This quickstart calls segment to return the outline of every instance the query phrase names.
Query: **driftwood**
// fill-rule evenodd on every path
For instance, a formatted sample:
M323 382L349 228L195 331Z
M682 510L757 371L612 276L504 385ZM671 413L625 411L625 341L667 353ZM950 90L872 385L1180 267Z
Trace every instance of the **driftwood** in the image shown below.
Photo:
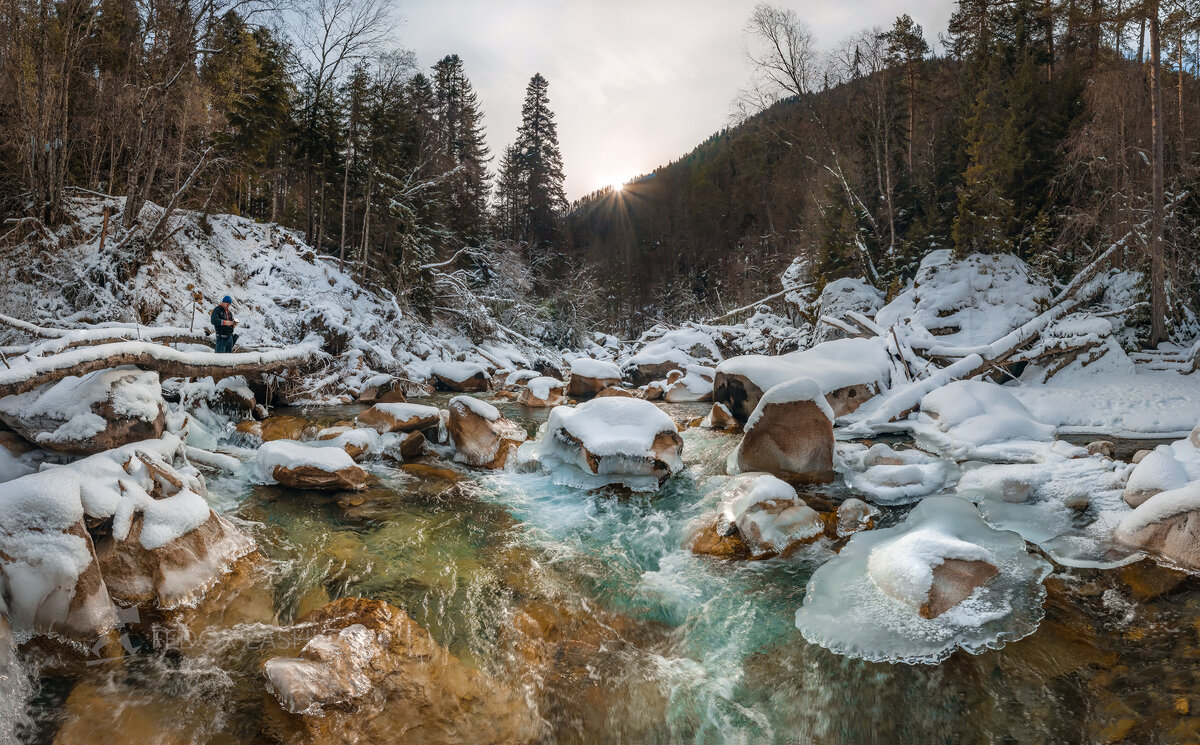
M224 354L179 351L156 343L140 341L128 341L74 349L43 357L30 359L0 371L0 397L23 393L64 378L122 366L131 366L157 372L163 377L206 377L221 378L283 372L290 369L307 368L325 361L328 356L313 345L307 345L263 352L248 352Z

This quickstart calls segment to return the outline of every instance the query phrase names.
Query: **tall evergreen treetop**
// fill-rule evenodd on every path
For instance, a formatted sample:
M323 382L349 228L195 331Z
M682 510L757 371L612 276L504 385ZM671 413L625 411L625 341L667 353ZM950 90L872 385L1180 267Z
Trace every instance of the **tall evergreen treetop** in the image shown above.
M469 243L477 245L486 231L486 215L489 180L487 165L490 155L485 139L482 110L459 55L453 54L445 57L434 66L434 87L437 105L437 118L448 169L455 171L446 183L447 209L446 227Z
M519 206L518 223L515 237L528 245L532 254L557 245L562 241L561 221L568 206L563 186L564 175L555 119L549 105L547 79L538 73L533 76L528 84L522 111L522 122L518 130L512 162L508 165L515 173L506 174L506 181L519 183Z

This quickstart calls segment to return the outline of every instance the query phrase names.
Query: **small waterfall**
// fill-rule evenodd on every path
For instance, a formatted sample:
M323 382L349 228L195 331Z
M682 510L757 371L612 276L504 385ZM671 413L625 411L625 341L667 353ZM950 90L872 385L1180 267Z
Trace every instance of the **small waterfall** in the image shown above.
M0 745L14 745L17 741L17 733L21 726L28 723L28 703L33 694L33 689L29 676L20 664L16 656L15 644L5 618L0 615Z

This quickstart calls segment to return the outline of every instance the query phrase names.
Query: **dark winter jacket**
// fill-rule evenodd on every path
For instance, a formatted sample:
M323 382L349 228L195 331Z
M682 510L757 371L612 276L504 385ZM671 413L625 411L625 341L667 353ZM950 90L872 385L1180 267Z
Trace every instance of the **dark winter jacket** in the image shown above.
M215 329L216 335L221 336L229 336L233 334L235 327L231 325L226 326L222 324L223 320L233 321L234 317L231 310L225 308L218 304L211 313L211 322Z

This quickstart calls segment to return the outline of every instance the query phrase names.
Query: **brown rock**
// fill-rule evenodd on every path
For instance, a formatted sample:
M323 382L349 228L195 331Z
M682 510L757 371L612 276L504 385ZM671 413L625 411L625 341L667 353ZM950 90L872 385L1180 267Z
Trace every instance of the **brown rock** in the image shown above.
M4 429L0 429L0 447L6 450L15 457L18 457L36 449L36 447L15 433L10 430Z
M412 405L401 405L377 404L357 415L356 420L358 425L372 428L380 433L395 432L408 432L427 429L438 425L439 413L435 407Z
M428 449L428 442L425 436L420 432L407 432L399 447L401 455L405 460L417 458L425 454Z
M485 392L490 389L490 378L485 371L481 369L463 380L456 380L435 371L432 376L437 388L441 390L464 393Z
M284 439L297 441L314 437L319 430L316 426L303 418L289 415L270 416L259 423L262 441L267 442Z
M1115 445L1110 441L1104 440L1092 441L1087 445L1086 449L1089 455L1099 455L1111 459L1115 458Z
M301 619L317 634L293 657L279 657L266 661L263 670L275 704L267 708L264 734L273 741L307 745L326 745L360 743L420 743L424 745L448 745L452 743L530 743L540 738L539 720L520 689L468 667L440 646L402 611L380 601L346 597L331 603Z
M402 471L426 480L445 481L451 483L457 483L466 480L467 476L453 469L449 468L426 464L414 463L410 464L406 463L400 467Z
M373 481L369 474L357 465L333 471L327 471L308 465L302 465L295 468L287 468L283 466L276 466L272 471L273 478L282 486L298 489L307 489L327 491L338 491L342 490L357 491L367 488Z
M596 398L613 397L627 397L631 398L636 397L635 393L625 388L618 386L609 386L598 392L595 396Z
M566 404L565 387L561 382L556 381L557 385L548 386L548 394L545 399L539 398L529 386L522 388L516 399L518 403L531 407L540 408L546 408Z
M261 443L262 439L262 428L260 422L252 419L239 421L235 427L236 432L249 438L256 440Z
M764 392L745 376L719 371L714 375L714 387L713 398L714 402L725 404L735 418L744 424L756 407ZM844 387L825 393L826 400L833 410L835 418L848 415L879 392L874 386L861 384Z
M1188 576L1186 572L1161 566L1150 560L1143 560L1121 567L1118 571L1118 576L1129 588L1131 595L1140 602L1147 602L1170 592L1184 582Z
M99 685L86 679L76 685L62 705L62 723L54 736L53 745L93 745L100 742L110 745L192 745L197 742L198 731L220 718L216 703L197 696L178 698L163 692L134 692L122 684Z
M1200 510L1189 510L1137 528L1128 527L1123 523L1114 530L1114 538L1120 543L1154 554L1183 569L1191 571L1200 571Z
M920 609L921 617L928 619L936 618L960 603L972 594L976 588L984 585L998 574L998 568L986 561L945 558L942 563L933 567L933 579L928 598Z
M381 384L365 388L358 396L358 400L365 403L402 403L406 401L400 382L394 378Z
M834 439L832 422L815 402L808 399L768 404L764 406L760 417L744 434L736 453L738 467L742 472L763 471L793 483L829 483L834 479L833 462Z
M709 415L704 421L704 426L714 429L725 431L732 431L741 429L741 424L734 418L725 404L719 403L714 403Z
M649 401L662 400L665 394L665 389L661 382L652 382L645 385L641 390L641 398Z
M1153 450L1147 449L1140 449L1135 452L1131 460L1131 463L1136 465L1142 461L1146 457L1153 452Z
M671 361L643 364L626 367L624 371L632 384L639 387L665 379L671 371L678 369L679 363Z
M496 418L490 420L476 411L469 402L464 402L460 396L450 401L447 427L456 450L455 459L470 466L492 469L503 468L513 450L527 439L527 433L520 425L496 414Z
M747 560L752 558L752 553L749 547L739 534L722 535L718 532L714 523L706 525L693 535L688 546L693 553L722 559L739 560Z

